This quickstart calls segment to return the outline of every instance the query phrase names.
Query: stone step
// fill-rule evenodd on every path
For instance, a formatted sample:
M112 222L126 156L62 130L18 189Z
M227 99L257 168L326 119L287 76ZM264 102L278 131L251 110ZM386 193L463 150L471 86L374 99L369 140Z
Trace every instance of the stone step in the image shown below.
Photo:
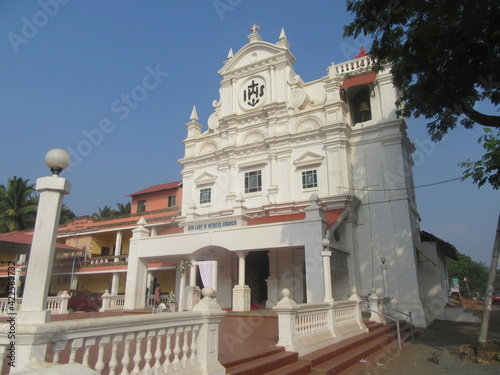
M299 360L295 362L270 372L266 372L266 373L262 375L307 375L311 373L312 369L311 364L307 362Z
M313 373L330 375L337 374L348 375L361 373L368 367L376 366L383 358L392 354L398 350L397 341L397 334L395 325L386 325L381 328L378 327L372 331L371 336L357 342L355 346L350 345L349 350L342 353L331 359L313 367ZM409 324L405 325L401 324L401 336L403 341L410 337Z
M299 355L295 352L290 352L283 351L268 355L239 364L233 367L226 367L226 375L248 375L265 374L278 369L284 367L297 361Z
M305 355L301 357L301 360L310 362L313 368L327 361L338 357L366 342L373 340L392 330L392 326L385 326L380 323L368 322L366 325L369 330L369 332L349 338L338 343L326 347Z

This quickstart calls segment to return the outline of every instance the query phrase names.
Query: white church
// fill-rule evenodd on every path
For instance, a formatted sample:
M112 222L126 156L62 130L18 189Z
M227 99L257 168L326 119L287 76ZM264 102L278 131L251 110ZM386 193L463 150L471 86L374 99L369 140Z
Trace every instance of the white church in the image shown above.
M373 73L371 57L363 49L353 60L328 66L327 75L306 83L293 68L295 60L284 30L276 43L263 41L254 25L248 43L235 53L231 50L219 73L221 77L220 97L213 101L214 110L204 125L200 123L195 108L186 126L185 155L180 159L183 191L182 212L175 220L177 228L153 235L141 224L135 231L131 240L125 295L125 310L144 308L148 263L160 261L178 263L180 270L176 289L180 310L189 310L198 301L200 287L211 287L216 290L217 303L224 308L240 311L275 306L281 297L281 290L288 288L294 301L304 303L347 300L354 291L363 298L373 293L392 298L392 307L412 312L416 326L427 326L447 301L447 279L443 253L435 246L424 246L422 241L412 173L414 147L407 135L405 120L399 116L395 103L399 95L392 83L389 70Z

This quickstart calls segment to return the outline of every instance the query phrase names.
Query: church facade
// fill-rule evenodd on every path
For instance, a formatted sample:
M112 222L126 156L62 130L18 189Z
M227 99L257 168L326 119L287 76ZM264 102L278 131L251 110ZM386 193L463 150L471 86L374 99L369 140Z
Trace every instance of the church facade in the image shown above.
M416 325L425 326L433 319L428 313L426 297L420 285L419 256L422 248L412 172L414 146L407 137L405 120L399 116L395 103L399 94L392 84L390 70L373 73L371 57L364 50L353 60L328 66L327 75L310 82L304 82L293 66L295 59L283 30L277 43L264 42L254 26L248 43L236 53L231 52L218 73L222 78L219 98L213 102L214 109L205 126L200 124L195 107L186 126L185 155L180 159L183 191L181 214L175 220L177 227L154 236L142 225L136 229L130 242L125 297L125 309L143 308L148 264L159 261L179 264L181 271L177 283L181 309L189 309L199 287L210 286L217 291L217 301L222 307L240 311L276 305L284 287L291 291L290 297L298 303L311 303L346 299L355 291L363 297L373 293L391 297L393 307L413 313Z

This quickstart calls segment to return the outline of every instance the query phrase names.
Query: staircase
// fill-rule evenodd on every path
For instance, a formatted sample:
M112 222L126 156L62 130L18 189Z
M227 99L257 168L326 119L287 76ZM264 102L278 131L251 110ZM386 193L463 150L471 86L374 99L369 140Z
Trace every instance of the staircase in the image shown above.
M354 375L363 373L366 369L376 365L385 357L398 351L396 326L392 324L385 325L373 322L366 322L369 332L350 338L303 356L299 358L297 353L284 351L283 347L275 347L264 353L242 360L225 364L227 375L307 375L311 374L340 375ZM410 326L405 322L400 322L401 334L402 341L406 341L410 336Z

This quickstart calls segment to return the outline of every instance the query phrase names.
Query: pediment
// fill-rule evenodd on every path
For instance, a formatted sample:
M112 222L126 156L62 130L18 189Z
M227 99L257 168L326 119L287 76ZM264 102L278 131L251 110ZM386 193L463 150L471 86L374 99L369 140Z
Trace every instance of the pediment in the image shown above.
M319 155L312 152L308 151L301 156L292 163L298 168L309 167L320 165L324 161L324 156Z
M204 172L194 180L195 184L198 185L203 185L212 184L216 182L217 176L208 172Z
M243 47L232 57L226 62L224 67L217 72L222 76L223 76L230 72L242 69L248 69L256 65L260 65L271 59L282 56L288 60L291 65L295 62L295 58L287 48L277 46L268 42L261 41L257 41L248 44Z

